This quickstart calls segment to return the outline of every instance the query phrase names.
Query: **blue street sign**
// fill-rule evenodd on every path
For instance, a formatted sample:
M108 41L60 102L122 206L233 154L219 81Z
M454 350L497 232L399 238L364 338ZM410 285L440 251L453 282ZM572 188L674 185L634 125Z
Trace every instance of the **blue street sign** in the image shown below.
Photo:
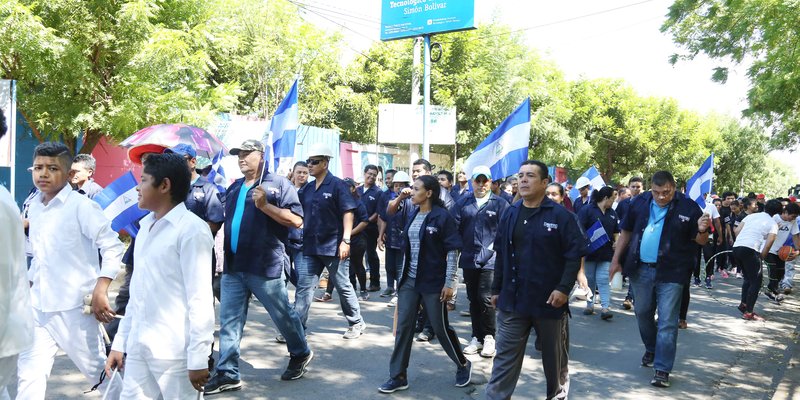
M448 32L475 28L474 9L474 0L383 0L381 20L381 40L385 41L404 38L420 36L428 34Z

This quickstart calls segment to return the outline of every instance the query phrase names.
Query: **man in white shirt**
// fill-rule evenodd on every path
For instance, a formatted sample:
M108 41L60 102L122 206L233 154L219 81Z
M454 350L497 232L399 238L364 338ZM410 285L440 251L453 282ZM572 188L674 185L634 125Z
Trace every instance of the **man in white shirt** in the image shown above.
M209 374L207 362L208 350L213 341L214 313L210 271L213 240L208 224L188 210L184 203L190 184L191 175L182 156L175 154L154 154L145 159L141 182L138 187L140 208L153 211L141 220L134 251L136 266L131 282L129 304L114 341L106 366L106 373L110 376L115 368L124 369L125 375L121 399L159 398L172 399L195 399L208 380Z
M8 399L6 387L10 382L16 370L18 354L31 346L33 333L33 322L30 310L30 304L24 248L25 244L23 228L19 210L11 195L5 187L0 186L0 226L4 227L0 231L0 399ZM0 138L4 135L7 129L4 114L0 109Z
M18 399L44 399L47 381L57 352L62 349L93 385L99 381L106 361L105 348L97 321L108 322L114 318L114 313L109 304L107 288L117 273L124 247L97 203L73 190L68 181L72 158L66 146L60 143L46 142L36 146L32 170L33 180L39 192L31 202L29 212L29 234L33 258L28 274L34 318L33 347L18 356ZM83 314L84 297L88 294L92 295L91 314ZM108 385L107 379L99 388L103 393ZM98 248L102 257L102 269L98 258Z

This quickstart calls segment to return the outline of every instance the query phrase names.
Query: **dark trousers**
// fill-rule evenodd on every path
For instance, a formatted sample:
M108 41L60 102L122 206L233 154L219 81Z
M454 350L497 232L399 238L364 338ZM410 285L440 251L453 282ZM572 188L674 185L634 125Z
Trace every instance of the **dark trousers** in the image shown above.
M679 320L687 320L688 309L690 301L690 297L691 275L688 281L683 286L681 304L679 312Z
M359 235L351 238L350 251L351 249L350 259L349 279L354 290L357 291L357 283L360 285L361 291L367 291L366 280L366 270L363 262L365 251L365 241L362 234ZM335 276L329 275L328 282L330 283L326 286L326 291L328 294L332 294L335 284Z
M403 250L391 248L387 246L385 249L385 265L386 273L387 289L394 289L401 274L404 259Z
M729 253L722 253L717 256L715 260L718 270L727 269L728 259L729 259L728 255ZM727 242L727 238L723 237L723 243L716 246L716 253L719 253L730 250L730 248Z
M705 271L706 277L712 276L714 271L714 259L710 263L709 260L714 256L715 252L715 246L709 242L709 243L703 246L698 246L696 261L694 266L693 273L693 277L700 279L700 274L701 264L705 263ZM716 257L719 259L719 256Z
M569 387L569 373L568 369L569 351L569 332L568 317L566 312L560 319L537 319L524 315L511 312L505 312L501 310L497 314L498 332L496 344L497 348L497 353L494 360L492 371L486 390L486 399L510 399L518 382L525 356L525 350L531 329L535 327L542 341L542 362L547 388L547 399L552 399L563 392L567 392Z
M769 253L765 261L768 267L769 271L768 275L769 277L769 281L767 287L773 294L778 294L779 285L785 274L785 261L781 260L776 254Z
M126 263L125 268L126 274L123 282L119 289L118 295L115 300L115 313L124 316L128 302L129 302L130 294L129 290L133 271L133 266ZM112 342L118 330L121 319L115 318L105 326L108 335Z
M467 360L463 354L459 340L455 332L449 325L446 303L439 301L440 293L420 293L415 290L414 279L408 278L398 290L397 313L397 329L394 348L390 361L390 376L394 378L406 375L410 359L412 343L413 343L415 321L418 310L421 304L435 333L439 338L440 344L451 360L458 366L464 366Z
M761 265L761 258L758 252L750 248L739 246L741 247L734 247L733 252L734 256L739 263L742 269L743 278L741 302L746 305L747 312L752 313L763 281L763 277Z
M371 223L370 226L365 230L363 235L365 239L365 247L367 263L370 275L370 286L380 288L380 260L377 251L378 228ZM364 259L363 252L361 258Z
M491 306L491 285L494 275L494 270L490 269L475 268L473 269L463 269L463 272L472 324L472 336L483 342L485 336L490 335L494 337L496 333L495 323L496 315L495 309Z

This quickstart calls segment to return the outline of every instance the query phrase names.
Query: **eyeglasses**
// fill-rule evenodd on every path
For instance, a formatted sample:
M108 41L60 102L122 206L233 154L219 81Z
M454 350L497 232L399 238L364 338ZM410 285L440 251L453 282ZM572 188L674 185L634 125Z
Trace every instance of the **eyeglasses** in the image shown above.
M317 165L323 161L320 159L307 159L306 162L309 165Z

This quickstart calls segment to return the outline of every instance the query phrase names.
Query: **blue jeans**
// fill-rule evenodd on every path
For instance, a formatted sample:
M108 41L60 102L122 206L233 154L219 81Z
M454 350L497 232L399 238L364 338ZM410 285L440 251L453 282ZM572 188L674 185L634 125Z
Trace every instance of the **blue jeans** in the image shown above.
M635 310L641 338L647 351L655 353L654 370L671 373L676 355L678 328L678 319L682 296L683 284L662 282L656 281L656 268L647 265L643 265L629 277L636 300ZM658 313L658 325L656 325L655 318L656 309Z
M304 327L306 327L309 311L315 290L318 284L320 275L323 268L327 268L330 275L335 277L333 282L338 293L343 313L350 326L362 322L358 300L349 279L349 259L345 260L340 266L339 257L323 256L310 256L302 254L295 260L298 277L297 289L295 296L294 310L297 312Z
M398 284L400 279L403 260L403 251L400 249L395 249L387 247L385 249L385 265L387 284L387 288L392 289ZM395 289L399 289L399 286Z
M310 351L305 338L304 330L299 317L289 304L288 295L284 281L280 278L266 278L262 276L247 273L235 272L222 274L221 281L220 322L220 354L219 361L216 367L216 374L222 374L233 379L239 380L240 376L238 363L240 355L240 343L246 321L250 295L255 295L264 306L276 327L286 340L289 353L293 356L306 356Z
M610 297L609 274L610 261L584 261L584 270L589 288L593 292L596 286L600 294L601 303L601 307L605 309L610 307ZM593 299L587 301L587 307L593 307Z

